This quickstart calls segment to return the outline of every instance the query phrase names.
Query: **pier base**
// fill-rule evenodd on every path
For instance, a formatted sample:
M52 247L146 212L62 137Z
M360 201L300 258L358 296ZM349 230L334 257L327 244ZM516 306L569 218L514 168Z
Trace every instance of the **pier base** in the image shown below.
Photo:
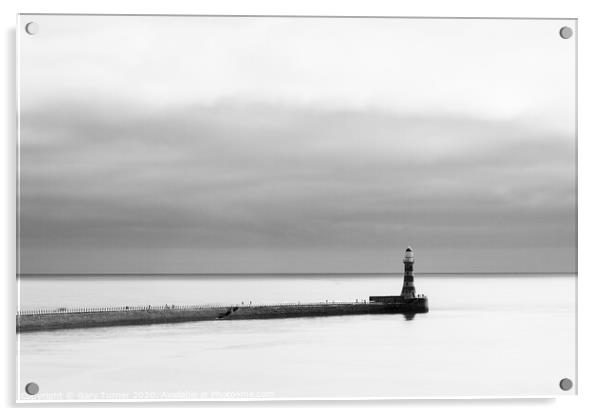
M380 297L371 297L370 303L331 303L237 306L212 307L164 308L132 309L128 310L73 312L58 311L54 313L16 315L16 332L26 332L78 328L131 325L141 325L197 321L220 320L271 319L367 314L408 314L423 313L428 311L428 304L426 298L416 298L409 301L396 302L372 300Z

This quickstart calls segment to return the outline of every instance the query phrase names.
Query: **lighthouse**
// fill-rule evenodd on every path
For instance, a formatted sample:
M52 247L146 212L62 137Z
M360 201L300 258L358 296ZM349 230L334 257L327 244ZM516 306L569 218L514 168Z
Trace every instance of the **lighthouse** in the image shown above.
M401 295L402 299L411 299L415 298L414 274L413 272L414 258L414 254L412 248L408 247L405 251L403 259L404 267L404 280Z
M421 313L425 313L429 311L428 298L423 295L416 296L414 281L413 264L414 266L414 253L412 248L408 247L405 251L403 256L404 270L404 278L403 287L400 295L372 296L369 297L371 304L385 304L394 309L396 308L408 314Z

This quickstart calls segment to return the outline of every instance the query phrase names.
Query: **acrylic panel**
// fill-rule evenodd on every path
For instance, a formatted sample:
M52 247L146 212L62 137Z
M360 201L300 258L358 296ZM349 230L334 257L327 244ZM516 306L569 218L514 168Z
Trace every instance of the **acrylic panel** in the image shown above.
M484 19L355 17L56 15L29 14L18 16L18 220L17 401L199 400L442 397L522 397L576 394L577 219L576 106L577 21L573 19Z

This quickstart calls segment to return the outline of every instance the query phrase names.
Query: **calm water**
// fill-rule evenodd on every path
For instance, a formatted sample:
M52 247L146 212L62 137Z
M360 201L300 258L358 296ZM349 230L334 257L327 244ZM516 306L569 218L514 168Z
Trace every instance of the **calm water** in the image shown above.
M33 380L41 386L37 399L219 399L228 398L371 397L485 395L489 396L573 394L559 391L558 381L565 376L575 380L575 276L416 276L417 291L429 296L431 311L408 320L399 315L375 315L267 320L204 322L43 332L19 335L19 384L21 391L26 383ZM301 302L308 301L356 301L372 295L398 294L403 279L398 276L354 276L218 277L25 278L20 280L20 309L42 307L168 304ZM20 399L32 399L23 392Z

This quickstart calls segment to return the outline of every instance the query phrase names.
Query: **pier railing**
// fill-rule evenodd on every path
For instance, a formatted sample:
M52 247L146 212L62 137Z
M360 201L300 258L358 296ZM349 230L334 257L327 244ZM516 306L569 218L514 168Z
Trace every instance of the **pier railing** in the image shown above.
M350 301L346 302L333 302L301 303L301 302L258 304L253 303L237 304L210 304L188 305L164 305L128 306L90 307L67 307L51 308L31 309L21 310L17 312L17 316L32 315L65 314L84 313L121 312L135 311L162 310L187 310L191 311L196 310L225 309L240 307L248 307L253 308L286 306L309 307L344 305L367 303L366 299L355 302Z
M364 299L358 299L354 301L334 302L335 301L316 302L311 302L307 303L303 302L273 303L254 303L218 304L170 305L138 305L132 306L128 305L118 306L94 307L67 307L45 308L37 308L21 310L17 311L17 316L34 315L66 314L83 313L125 312L132 311L161 311L170 310L191 311L198 310L227 309L239 307L257 308L266 307L291 306L302 307L317 307L342 305L364 304L371 303ZM417 295L416 298L424 298L424 295Z

